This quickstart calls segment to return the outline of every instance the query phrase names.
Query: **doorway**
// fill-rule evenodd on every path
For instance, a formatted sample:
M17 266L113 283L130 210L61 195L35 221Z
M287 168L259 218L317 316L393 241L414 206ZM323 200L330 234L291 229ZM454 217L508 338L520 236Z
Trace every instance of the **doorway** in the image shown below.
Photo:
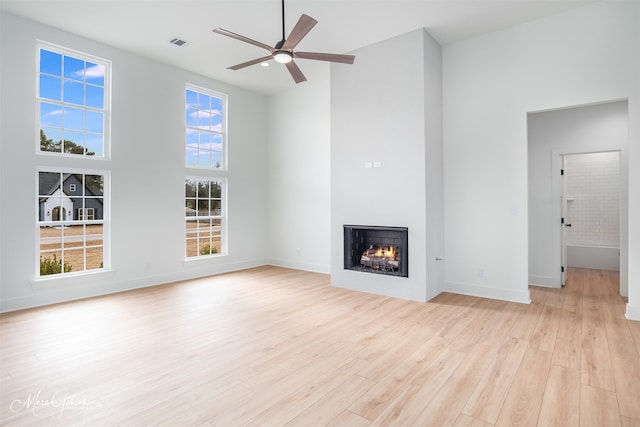
M592 153L617 153L619 173L618 227L619 233L619 254L615 250L620 276L620 294L627 297L628 281L628 169L627 165L628 129L628 102L624 100L527 113L528 153L528 214L529 284L533 285L560 288L564 282L562 270L580 248L567 248L567 253L563 254L562 234L566 232L567 244L572 237L575 222L569 211L573 202L562 200L563 162L565 157L571 161L573 155ZM568 218L571 228L562 224L562 218Z
M620 151L605 151L599 152L565 154L561 155L562 172L561 177L561 225L562 283L564 287L567 269L573 267L616 271L620 271L620 231L621 227L620 202L621 191L620 178Z

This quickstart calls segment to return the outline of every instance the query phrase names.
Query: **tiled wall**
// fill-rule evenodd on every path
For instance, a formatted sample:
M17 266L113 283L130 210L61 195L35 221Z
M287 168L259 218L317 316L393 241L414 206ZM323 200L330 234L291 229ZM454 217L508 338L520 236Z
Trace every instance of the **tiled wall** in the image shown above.
M567 234L568 244L592 246L607 246L620 247L620 224L619 219L620 187L619 152L608 152L573 155L565 156L566 195L568 201L566 222L573 224Z

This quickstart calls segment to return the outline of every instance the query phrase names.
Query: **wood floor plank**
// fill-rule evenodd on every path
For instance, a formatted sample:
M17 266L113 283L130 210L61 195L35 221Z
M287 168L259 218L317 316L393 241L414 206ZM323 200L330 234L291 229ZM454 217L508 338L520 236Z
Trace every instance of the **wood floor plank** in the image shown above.
M582 384L580 397L580 427L600 427L605 426L610 427L621 426L621 418L618 409L618 403L616 393L587 385Z
M498 426L535 426L537 423L547 378L551 363L552 354L545 351L529 348L525 354L512 384L507 395L499 417L495 425Z
M618 293L618 272L569 268L567 285L561 289L531 287L531 305L443 293L426 304L332 287L328 275L268 266L0 315L0 426L124 425L128 426L165 425L237 426L242 425L323 425L356 427L374 425L491 425L495 423L530 424L537 415L539 425L620 425L636 427L640 424L640 323L625 319L626 302ZM64 396L71 401L60 411Z
M538 421L538 426L552 426L575 427L579 426L580 390L580 373L579 369L572 369L556 365L552 365L547 380Z
M485 373L480 383L470 398L462 413L487 422L493 424L497 421L501 409L513 379L519 367L528 346L528 342L524 340L511 337L506 340L499 350L491 365Z
M466 402L477 386L488 367L495 357L498 348L479 343L470 351L451 377L425 407L413 422L412 426L419 427L428 425L441 426L453 425L464 407Z
M328 422L327 427L366 427L370 425L370 421L365 418L355 414L348 410L346 410L341 413L329 423Z
M458 367L466 355L448 348L443 351L435 360L425 367L424 371L420 372L391 404L373 421L372 426L386 426L397 425L402 426L411 425L419 415L423 409L425 404L429 403L440 389L444 383L448 380Z
M290 421L284 425L292 427L297 426L318 426L327 425L338 417L358 398L374 385L375 381L363 377L359 375L352 375L343 383L329 392ZM369 424L367 419L367 425Z

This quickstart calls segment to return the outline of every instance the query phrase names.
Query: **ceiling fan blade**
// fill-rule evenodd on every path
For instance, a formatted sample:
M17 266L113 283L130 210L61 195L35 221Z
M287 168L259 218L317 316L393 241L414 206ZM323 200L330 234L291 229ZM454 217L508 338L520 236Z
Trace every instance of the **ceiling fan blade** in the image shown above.
M226 68L233 70L237 70L253 65L273 59L274 58L270 55L271 56L267 56L249 61L243 63L228 67Z
M295 63L295 62L292 61L285 64L286 67L296 83L299 83L307 80L306 78L299 68Z
M353 64L355 57L354 55L335 54L312 52L294 52L294 58L317 60L327 61L341 63L349 64Z
M289 35L282 47L282 49L293 49L306 35L317 23L318 21L308 15L302 14L298 21Z
M272 53L274 49L272 47L244 36L240 35L224 29L220 28L214 28L213 32L233 38L262 48L267 50Z

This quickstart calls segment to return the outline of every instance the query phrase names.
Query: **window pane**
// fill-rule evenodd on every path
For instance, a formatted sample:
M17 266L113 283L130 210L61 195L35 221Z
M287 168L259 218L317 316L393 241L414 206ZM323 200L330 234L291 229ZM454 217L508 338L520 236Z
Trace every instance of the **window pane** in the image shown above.
M211 124L211 118L209 113L204 111L198 111L197 114L197 126L200 128L209 129Z
M211 149L219 151L222 151L223 144L222 146L223 139L223 135L213 133L215 134L211 134L212 138L212 144Z
M44 226L40 226L40 248L41 256L43 252L44 253L54 251L59 251L62 247L62 228L58 227Z
M83 155L85 151L84 142L84 135L82 132L70 131L64 131L63 152L71 154L76 154Z
M97 108L101 109L104 108L104 88L100 87L88 85L86 87L86 104L88 107Z
M80 130L84 130L85 124L84 110L82 109L70 107L64 107L64 114L63 118L64 122L64 127L68 129Z
M209 200L204 200L200 199L196 202L198 202L198 211L197 215L200 216L208 216L209 214Z
M187 179L186 181L185 179L185 194L187 198L191 198L196 196L197 188L197 181Z
M103 113L91 111L86 111L86 131L90 132L101 133L103 132Z
M104 86L104 79L106 71L105 66L101 64L96 64L88 62L86 64L86 68L85 72L86 78L87 83L91 83L100 86Z
M85 85L83 83L69 80L64 80L64 101L70 103L80 105L84 105L84 89Z
M198 165L199 167L204 168L210 168L211 163L210 160L210 152L205 150L199 150Z
M197 209L196 206L196 199L186 199L185 214L185 216L196 216Z
M202 149L211 149L211 134L207 132L200 132L199 141L199 147Z
M87 150L86 155L92 155L102 157L104 156L103 148L104 146L104 140L102 135L86 134L85 139L86 148Z
M211 109L214 113L221 114L222 114L222 99L217 97L211 97Z
M41 151L54 152L61 152L62 146L61 142L62 138L62 131L59 129L43 127L41 130L41 134L40 147Z
M97 247L91 247L86 249L86 270L92 270L99 269L103 268L104 262L103 263L104 249L101 245Z
M65 265L65 272L76 272L85 270L84 259L84 249L76 249L64 250L63 253L64 261Z
M39 95L40 97L54 100L59 101L61 100L62 79L55 77L44 75L40 75L40 80Z
M56 104L52 104L41 102L40 105L40 122L42 126L62 127L62 108Z
M214 168L221 168L222 164L222 160L221 153L218 151L214 151L212 152L211 153L211 163Z
M186 106L189 108L193 108L193 109L197 108L197 93L193 91L189 90L186 90Z
M84 81L84 61L79 59L68 56L64 56L64 77L71 79Z
M198 165L198 151L197 149L187 148L185 158L186 166L190 167L194 167Z
M198 197L201 198L209 198L209 183L206 181L200 181L198 184Z
M190 109L186 109L186 116L185 118L187 127L188 126L193 127L197 126L197 119L198 115L197 110Z
M90 196L104 196L104 177L101 175L94 175L87 174L85 177L85 195Z
M62 55L42 49L40 51L40 72L54 75L61 76L62 72Z
M222 117L217 115L215 115L211 117L211 129L214 131L218 132L222 132Z
M201 93L199 95L199 99L198 108L201 110L206 110L206 111L210 110L211 100L210 102L211 97L205 94Z

